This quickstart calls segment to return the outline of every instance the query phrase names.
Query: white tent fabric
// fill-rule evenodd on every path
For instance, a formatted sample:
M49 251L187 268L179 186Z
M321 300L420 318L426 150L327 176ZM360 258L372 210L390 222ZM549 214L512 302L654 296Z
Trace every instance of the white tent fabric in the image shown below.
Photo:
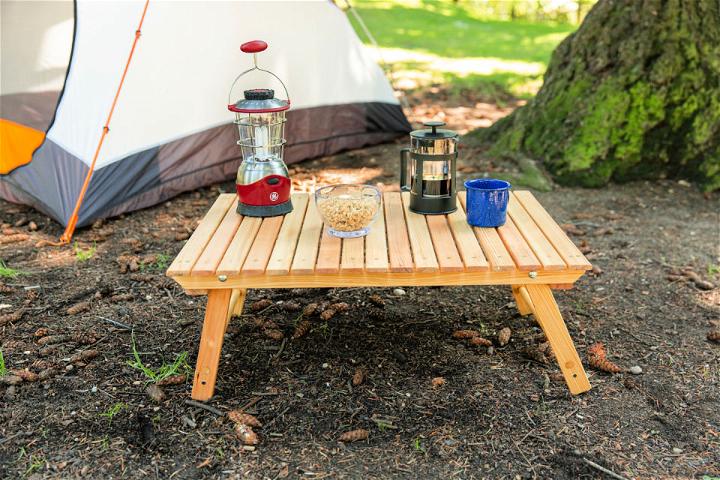
M251 66L252 57L239 51L240 43L262 38L270 47L258 55L258 65L274 72L286 83L292 103L288 121L288 161L293 161L388 140L409 130L409 126L381 69L362 46L344 13L330 1L150 1L138 45L123 86L81 215L80 226L96 218L146 206L182 191L232 177L241 156L232 139L232 115L227 109L229 85L238 74ZM145 4L143 0L109 1L78 0L75 4L74 41L64 87L43 145L35 151L31 162L0 178L0 195L10 200L30 203L65 224L94 153L117 88ZM44 25L33 23L36 32L16 32L31 14L35 3L40 12L46 2L2 2L3 71L1 98L58 88L58 74L43 83L39 72L61 62L68 49L68 19L52 19ZM253 72L253 83L243 81L236 90L236 98L247 88L267 86L267 78ZM29 81L11 73L16 66L21 71L35 70L37 80ZM34 42L5 42L14 36L40 38ZM10 106L0 115L14 122ZM36 59L35 67L26 63L28 58ZM281 93L280 84L268 85ZM127 182L124 192L116 186ZM180 181L180 175L195 177ZM123 168L109 168L124 162Z

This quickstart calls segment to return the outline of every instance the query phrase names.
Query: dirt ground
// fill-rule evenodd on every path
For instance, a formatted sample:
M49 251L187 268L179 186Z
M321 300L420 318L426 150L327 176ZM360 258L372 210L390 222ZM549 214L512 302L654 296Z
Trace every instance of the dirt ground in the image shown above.
M8 370L29 370L42 378L13 385L0 384L0 478L358 478L612 478L603 468L625 478L720 478L720 346L705 337L720 326L720 291L687 279L681 268L690 266L701 280L717 285L720 197L705 197L690 185L668 181L614 186L599 190L561 188L538 195L544 205L569 231L597 268L569 291L557 291L557 299L590 376L592 391L571 397L554 362L543 355L543 335L531 317L519 317L508 287L426 288L366 289L250 291L245 315L232 321L225 340L216 393L208 409L189 404L191 381L161 387L165 398L155 401L145 391L151 380L134 366L133 343L143 364L156 370L188 352L176 371L190 374L197 352L205 297L189 297L162 273L219 192L233 188L228 184L188 193L155 207L116 218L77 232L75 247L42 246L42 240L56 240L62 228L39 213L21 206L0 203L4 239L0 246L0 258L23 274L5 280L0 292L0 343ZM346 179L396 187L399 141L304 163L292 169L297 188ZM314 315L308 334L291 341L299 308L313 302L348 302L350 309L325 321ZM587 367L587 348L598 340L604 342L610 359L623 367L641 366L641 375L600 373ZM261 443L245 448L225 413L242 408L264 424L255 430ZM462 152L461 178L514 168L485 159L479 149L467 148ZM464 117L483 120L506 113L480 101L471 112L456 109L450 124L461 129ZM494 342L492 349L471 346L452 337L454 330L475 329ZM366 428L369 439L346 444L337 441L342 432ZM268 338L260 325L275 322L285 339ZM507 346L497 344L497 332L507 326L513 333ZM428 116L429 108L415 104L414 120ZM254 312L251 303L269 298L269 306ZM359 369L365 379L355 386L351 379Z

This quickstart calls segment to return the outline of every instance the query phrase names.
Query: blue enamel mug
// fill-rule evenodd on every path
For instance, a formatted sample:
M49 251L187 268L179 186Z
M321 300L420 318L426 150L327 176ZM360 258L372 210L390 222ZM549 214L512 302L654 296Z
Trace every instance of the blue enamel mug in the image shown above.
M463 182L467 191L466 196L466 209L467 221L470 225L478 227L498 227L503 225L506 221L506 214L509 197L509 193L511 186L509 182L497 179L474 179Z

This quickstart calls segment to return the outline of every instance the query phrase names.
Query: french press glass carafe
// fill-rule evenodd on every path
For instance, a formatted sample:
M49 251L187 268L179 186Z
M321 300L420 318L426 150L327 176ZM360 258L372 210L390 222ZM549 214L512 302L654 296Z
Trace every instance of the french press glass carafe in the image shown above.
M422 124L428 129L417 130L410 133L412 147L401 149L401 190L410 192L410 202L409 207L411 211L423 214L447 214L456 210L456 170L457 148L459 138L457 132L437 128L444 126L444 122L433 121Z

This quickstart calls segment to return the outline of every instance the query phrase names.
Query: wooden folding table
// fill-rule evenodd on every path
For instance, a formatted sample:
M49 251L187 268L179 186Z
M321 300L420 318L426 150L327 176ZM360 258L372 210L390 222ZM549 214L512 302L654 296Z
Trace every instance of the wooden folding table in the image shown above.
M265 218L242 217L236 213L237 197L232 194L221 194L166 272L188 292L206 294L208 298L191 396L197 400L209 400L213 394L224 335L229 319L241 313L248 288L378 287L401 286L510 285L520 313L524 315L533 313L548 339L571 393L576 394L590 390L590 384L550 288L568 288L592 266L589 262L529 191L517 191L511 194L506 225L498 228L475 228L467 225L464 210L465 192L458 193L460 209L449 215L424 216L408 211L409 194L392 192L383 194L383 207L368 236L351 239L335 238L326 232L312 196L306 193L292 194L294 210L286 216Z

